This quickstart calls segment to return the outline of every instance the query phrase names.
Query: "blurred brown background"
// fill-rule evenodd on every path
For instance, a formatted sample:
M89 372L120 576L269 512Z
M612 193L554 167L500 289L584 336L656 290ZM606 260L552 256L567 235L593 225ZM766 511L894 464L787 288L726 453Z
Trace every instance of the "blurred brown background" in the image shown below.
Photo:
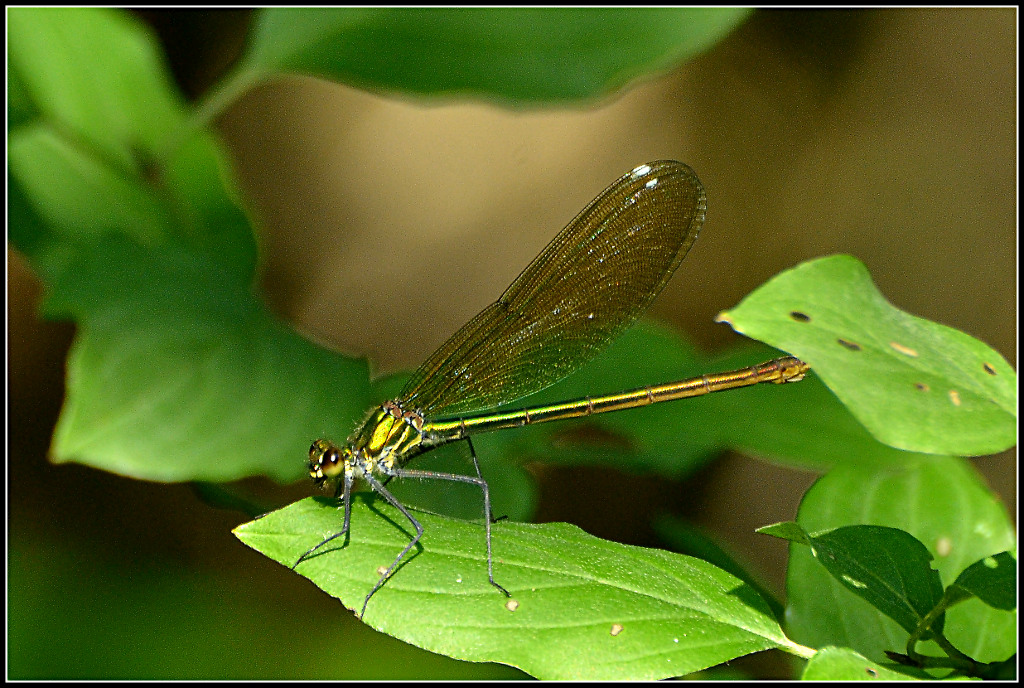
M702 236L651 312L711 351L739 339L713 318L777 272L816 256L848 252L865 262L882 293L904 310L963 330L993 346L1016 367L1016 120L1016 9L911 9L856 11L760 11L716 47L681 67L608 100L577 109L511 112L493 106L390 98L312 79L288 78L258 88L242 97L217 123L234 159L240 184L261 223L264 293L274 309L305 332L344 351L368 355L382 373L413 367L502 290L575 213L618 176L644 161L669 157L690 163L707 187L709 210ZM185 489L140 484L75 466L50 466L43 458L62 395L63 362L72 331L68 325L37 322L33 312L40 289L18 255L9 251L10 536L35 539L44 552L48 538L114 543L110 556L156 547L146 541L155 531L181 561L222 560L221 567L252 567L252 556L225 532L242 519L197 506ZM661 491L686 492L693 516L729 541L781 592L786 547L752 533L757 526L791 518L812 476L733 455L685 485L654 485ZM220 76L242 45L249 14L235 11L148 11L141 14L159 30L182 88L194 96ZM570 520L601 536L600 518L630 508L630 496L657 482L607 471L575 469L550 472L542 488L541 519ZM1016 515L1016 449L974 462ZM325 604L303 581L267 566L265 575L315 606ZM591 507L570 502L578 494L587 495Z

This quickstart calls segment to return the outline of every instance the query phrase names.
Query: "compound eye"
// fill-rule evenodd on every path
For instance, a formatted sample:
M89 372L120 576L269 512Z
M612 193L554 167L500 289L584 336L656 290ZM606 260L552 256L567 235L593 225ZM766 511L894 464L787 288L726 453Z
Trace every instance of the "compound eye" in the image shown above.
M328 477L334 477L338 475L342 472L344 464L342 454L336 447L331 446L324 452L321 466L323 474Z
M318 485L322 485L327 479L339 475L343 469L343 462L338 448L326 440L318 439L311 444L309 458L309 475Z

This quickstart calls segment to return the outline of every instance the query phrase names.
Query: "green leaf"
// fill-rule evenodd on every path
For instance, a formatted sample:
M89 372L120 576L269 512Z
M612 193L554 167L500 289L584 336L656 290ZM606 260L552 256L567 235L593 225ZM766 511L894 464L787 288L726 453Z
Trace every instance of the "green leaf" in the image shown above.
M733 554L720 544L710 534L682 519L668 514L655 520L653 525L660 538L670 545L672 550L701 559L722 569L745 582L753 588L769 606L775 618L782 618L784 608L771 592L748 570L749 566L740 563Z
M302 448L318 435L350 425L363 412L367 401L366 365L317 348L277 322L255 298L248 286L256 257L251 233L241 213L223 196L199 193L185 183L171 188L183 202L174 206L140 181L122 177L72 148L45 128L29 127L11 137L12 196L22 200L12 207L11 223L23 227L21 245L47 280L46 310L51 316L74 317L80 326L69 358L66 398L51 450L54 461L76 461L126 475L155 480L226 480L261 474L292 481L303 472ZM56 148L84 164L48 167L55 172L66 171L61 183L70 207L46 196L24 169L47 170L48 152ZM190 143L181 149L194 162L213 159ZM136 190L142 212L132 212L125 184ZM109 176L75 173L84 170L107 171ZM194 166L192 180L202 179L203 168ZM153 234L153 225L169 229Z
M863 263L849 256L837 255L804 263L781 274L745 298L738 307L720 316L739 332L786 350L805 360L860 421L880 440L897 448L920 452L977 455L995 453L1016 444L1016 373L998 352L960 331L907 314L890 305L874 286Z
M517 666L539 678L589 680L612 679L656 679L685 674L758 650L790 646L764 602L746 584L705 562L680 555L598 540L567 524L530 525L502 521L493 525L494 578L512 593L512 603L488 583L483 526L417 512L426 534L407 559L368 603L365 621L375 628L427 650L470 661L494 661ZM379 577L378 568L389 565L410 539L413 527L391 506L358 493L353 499L350 537L301 563L297 571L356 611ZM234 532L244 543L289 567L302 553L341 527L342 515L334 500L308 499L238 527Z
M8 52L11 70L45 122L73 142L91 150L109 164L124 171L140 171L137 155L141 152L155 154L166 137L184 121L185 109L164 65L161 52L144 27L125 11L90 8L13 8L8 13Z
M943 583L948 586L968 564L1013 547L1017 536L1001 502L990 492L967 461L950 457L913 455L913 459L885 470L866 471L855 467L839 467L817 481L803 498L797 520L807 532L821 532L849 525L882 525L907 531L928 548ZM834 579L814 559L806 547L791 545L787 585L787 615L789 635L799 643L813 647L846 646L875 661L885 661L884 650L904 651L908 632ZM960 650L979 661L1000 661L1010 655L1016 648L1015 614L999 611L973 600L947 610L943 634ZM921 651L933 655L943 654L930 643L923 643Z
M825 647L818 651L808 662L800 679L806 681L892 681L907 680L906 666L898 672L871 661L849 648ZM921 679L930 678L922 672L918 672Z
M239 70L264 73L295 72L332 79L375 91L441 95L464 94L520 105L596 98L613 92L643 74L664 70L708 48L748 16L749 9L664 8L630 9L590 8L328 9L281 8L261 10L257 16L250 47Z
M16 70L9 68L7 86L8 112L8 132L33 119L38 115L27 91ZM7 17L10 19L10 12Z
M836 580L877 609L896 621L909 633L914 632L926 617L939 603L944 593L938 573L929 565L933 558L924 545L910 534L898 529L876 526L846 526L814 535L807 533L797 523L787 522L759 528L757 532L771 535L808 546L811 553ZM940 616L935 627L940 630L944 619Z
M878 526L846 526L808 537L811 553L839 582L901 625L909 633L915 632L928 613L941 601L943 589L939 574L929 565L933 558L924 545L910 534L898 529ZM935 630L941 630L943 620L940 616L936 623Z
M793 542L810 546L811 542L810 536L795 522L783 522L757 528L756 532L787 540Z
M34 123L20 129L9 136L9 166L10 172L51 234L51 240L74 241L113 231L125 234L144 244L152 245L173 235L172 219L162 199L140 177L126 173L78 147L49 126Z
M55 294L67 300L80 325L68 362L67 395L51 449L55 461L76 461L129 476L165 481L194 480L229 480L260 474L291 482L303 473L303 450L314 437L351 424L364 410L367 400L366 363L350 360L312 345L274 319L244 288L223 279L227 273L193 253L168 247L153 251L113 236L86 250L55 285Z
M1009 611L1017 608L1017 559L1009 552L1002 552L996 555L988 557L974 563L961 573L947 594L954 594L962 599L972 595L977 597L992 607Z
M368 405L367 364L316 347L277 321L258 300L251 287L257 262L253 230L239 206L223 152L211 134L196 130L159 158L154 154L180 120L171 114L184 108L157 59L154 41L121 14L98 10L16 10L12 57L41 117L9 133L10 236L46 282L45 312L52 317L73 318L79 327L68 362L66 399L50 451L55 461L75 461L127 475L154 480L228 480L259 474L292 481L304 471L304 448L315 437L352 426ZM77 83L61 92L59 64L66 64L65 78L109 80L114 86L98 85L88 98L75 97ZM109 43L114 60L102 51ZM75 22L73 31L60 22Z

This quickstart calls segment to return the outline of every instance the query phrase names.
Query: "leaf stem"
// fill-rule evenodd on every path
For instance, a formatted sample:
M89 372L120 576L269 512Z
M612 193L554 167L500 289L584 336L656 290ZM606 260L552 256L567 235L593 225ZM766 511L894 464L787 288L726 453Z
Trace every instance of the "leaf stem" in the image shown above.
M787 638L785 643L779 648L803 659L810 659L817 654L818 650L791 641Z
M193 132L206 128L234 102L242 94L267 77L265 72L251 68L242 68L234 71L226 78L212 88L200 99L191 116L168 139L159 157L161 161L167 161Z
M950 605L950 597L947 593L943 598L921 621L918 626L908 639L907 646L907 655L920 666L924 666L927 658L916 651L916 644L930 631L932 635L931 639L935 641L948 656L954 667L970 672L975 668L975 661L955 648L944 636L941 630L937 630L932 627Z
M243 93L260 81L266 76L264 72L251 68L235 70L229 77L208 91L199 102L191 120L192 128L206 127Z

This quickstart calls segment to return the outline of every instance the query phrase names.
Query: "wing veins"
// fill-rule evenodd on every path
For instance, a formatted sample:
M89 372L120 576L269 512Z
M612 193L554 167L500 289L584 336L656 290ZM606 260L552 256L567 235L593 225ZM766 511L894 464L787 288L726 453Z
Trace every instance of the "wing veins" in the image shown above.
M422 364L401 392L403 402L432 418L492 408L531 394L558 381L598 354L613 338L631 324L661 290L692 245L703 222L706 205L704 189L690 167L674 161L661 161L642 166L618 179L579 213L497 299L460 329Z

